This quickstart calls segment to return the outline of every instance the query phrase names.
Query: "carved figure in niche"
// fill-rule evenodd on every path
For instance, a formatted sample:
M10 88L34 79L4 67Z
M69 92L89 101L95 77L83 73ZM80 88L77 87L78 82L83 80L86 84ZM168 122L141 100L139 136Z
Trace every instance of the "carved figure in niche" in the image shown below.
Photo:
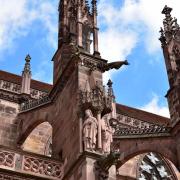
M108 115L103 116L102 121L102 147L103 153L107 154L110 153L110 147L113 140L113 133L114 131L112 127L111 127L109 122L110 118L110 114L106 114Z
M93 117L92 111L89 109L88 108L85 112L85 120L83 126L83 134L84 146L84 150L96 151L95 150L96 146L96 139L98 124L97 119Z

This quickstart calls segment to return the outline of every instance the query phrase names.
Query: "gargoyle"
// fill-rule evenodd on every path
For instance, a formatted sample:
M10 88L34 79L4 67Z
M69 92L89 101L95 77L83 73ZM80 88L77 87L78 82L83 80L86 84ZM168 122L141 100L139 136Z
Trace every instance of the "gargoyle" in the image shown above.
M112 69L118 69L122 67L124 65L129 65L128 61L126 60L124 61L119 61L105 64L105 66L104 64L102 68L101 66L101 68L103 72L108 71Z

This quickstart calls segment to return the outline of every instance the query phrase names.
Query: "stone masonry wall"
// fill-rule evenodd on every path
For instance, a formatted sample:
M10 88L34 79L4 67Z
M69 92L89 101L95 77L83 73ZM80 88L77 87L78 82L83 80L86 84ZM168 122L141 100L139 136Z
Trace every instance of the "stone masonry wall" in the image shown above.
M18 104L17 104L3 100L0 99L0 145L1 145L9 147L14 147L16 146L17 130L16 118L18 111Z
M52 142L53 148L53 155L67 160L66 171L65 169L66 172L77 158L79 154L80 150L79 128L78 109L78 87L77 70L74 70L64 88L61 92L56 99L54 103L54 107L52 111L54 112L53 115L54 116L52 124L53 128L53 137Z
M47 122L44 122L35 128L28 137L22 146L22 149L25 151L27 151L43 155L46 155L50 156L50 154L46 154L51 151L48 146L50 146L50 144L52 140L52 129L51 125Z

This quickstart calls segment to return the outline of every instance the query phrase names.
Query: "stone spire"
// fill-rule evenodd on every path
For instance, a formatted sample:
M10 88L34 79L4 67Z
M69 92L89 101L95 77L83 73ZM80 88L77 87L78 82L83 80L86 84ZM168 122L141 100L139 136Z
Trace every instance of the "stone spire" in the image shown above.
M112 101L112 107L111 118L117 119L116 118L116 104L115 97L112 85L113 85L113 82L109 79L107 84L108 88L108 95L111 97Z
M161 28L160 32L161 34L160 39L163 50L164 55L165 59L168 76L170 84L170 87L172 87L176 84L178 83L178 74L177 72L179 68L180 70L180 28L176 18L172 18L171 14L172 8L171 8L166 5L162 11L162 14L166 15L163 21L163 28Z
M171 8L166 5L162 11L162 14L166 15L165 16L164 20L163 21L163 26L165 27L161 28L161 35L160 39L162 43L162 44L167 43L169 43L172 38L177 38L178 33L179 35L180 30L179 26L177 22L177 19L176 18L172 18L171 14L172 8Z
M160 32L161 34L160 39L163 51L166 66L169 83L170 88L166 96L167 97L170 111L171 119L171 125L173 126L178 122L180 121L180 112L176 110L180 109L180 58L180 28L177 22L177 18L172 18L171 14L172 8L171 8L166 5L161 13L165 15L165 17L163 21L163 28L161 28Z
M31 73L30 62L31 58L30 55L27 55L25 59L26 63L25 64L24 69L22 73L22 84L21 93L26 94L30 94L30 89L31 77Z

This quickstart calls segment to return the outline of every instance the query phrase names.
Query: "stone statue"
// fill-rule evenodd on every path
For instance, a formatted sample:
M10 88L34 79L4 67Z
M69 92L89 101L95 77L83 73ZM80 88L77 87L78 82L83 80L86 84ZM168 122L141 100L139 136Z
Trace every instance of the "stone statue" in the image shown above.
M113 128L111 127L109 122L110 118L110 114L105 115L102 119L102 147L103 153L107 154L110 153L110 146L113 140Z
M89 109L88 108L85 112L85 120L83 126L83 136L84 146L84 150L86 150L95 151L96 145L96 140L98 124L97 119L93 117L92 111Z

